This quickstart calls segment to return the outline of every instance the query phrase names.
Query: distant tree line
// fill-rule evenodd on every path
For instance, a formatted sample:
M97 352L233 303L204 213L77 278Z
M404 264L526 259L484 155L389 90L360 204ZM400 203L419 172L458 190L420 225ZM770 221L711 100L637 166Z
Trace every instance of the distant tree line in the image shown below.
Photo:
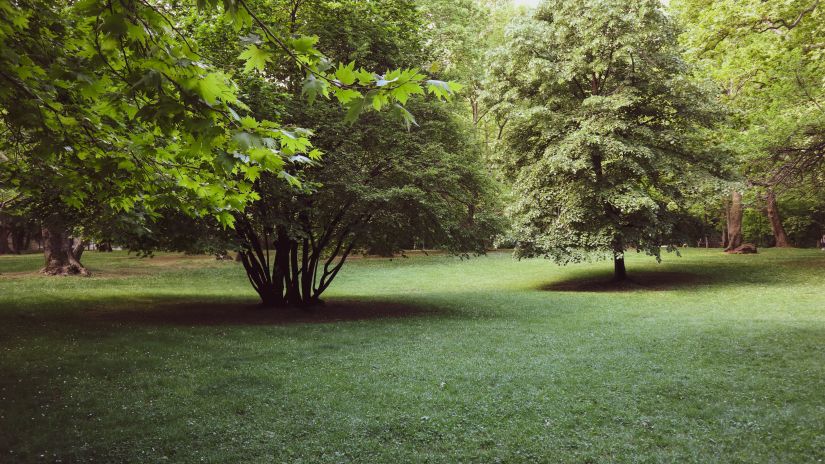
M265 306L314 306L353 253L393 254L421 243L462 256L481 253L493 246L513 247L517 257L545 257L563 263L605 258L613 261L615 280L626 279L625 252L641 252L661 260L661 252L686 245L732 249L747 241L762 246L815 246L825 230L825 79L825 13L819 1L701 1L547 0L534 10L506 0L387 0L382 2L299 0L198 0L168 3L151 0L0 1L0 253L19 253L37 242L44 253L46 274L89 274L81 260L86 243L118 244L142 255L165 249L237 258Z

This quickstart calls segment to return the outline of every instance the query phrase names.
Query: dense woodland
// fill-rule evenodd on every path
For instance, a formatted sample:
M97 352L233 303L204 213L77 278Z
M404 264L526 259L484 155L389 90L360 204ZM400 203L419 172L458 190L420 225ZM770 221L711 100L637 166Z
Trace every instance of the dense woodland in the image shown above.
M642 0L546 0L536 7L499 0L221 0L157 2L153 0L0 1L0 253L43 252L46 275L88 274L81 257L91 243L100 252L118 245L145 256L159 250L236 255L265 306L315 305L352 253L391 255L412 248L441 249L467 258L494 247L514 248L517 257L545 257L561 263L612 258L617 279L625 278L624 253L641 252L654 258L685 245L734 249L748 241L760 247L818 247L825 228L825 5L816 0Z

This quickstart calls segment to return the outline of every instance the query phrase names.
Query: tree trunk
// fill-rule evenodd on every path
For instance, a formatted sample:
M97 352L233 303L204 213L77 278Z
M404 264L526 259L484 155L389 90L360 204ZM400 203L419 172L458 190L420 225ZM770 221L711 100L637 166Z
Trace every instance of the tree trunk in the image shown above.
M64 227L51 223L44 223L42 230L44 248L45 266L40 272L47 275L76 275L89 276L90 272L79 261L83 246L82 240L70 238L67 233Z
M238 255L246 271L249 281L260 297L263 307L283 307L290 306L308 309L323 304L320 297L340 270L355 245L355 240L351 238L351 228L339 224L343 213L327 223L328 228L316 236L308 225L308 218L302 217L301 222L307 222L306 236L293 238L285 226L266 227L256 226L244 216L237 217L235 230L242 244Z
M26 250L25 241L26 243L27 229L22 223L12 224L11 231L11 239L12 252L16 254L20 254Z
M727 245L725 249L728 250L734 249L742 245L743 240L742 235L742 225L743 213L742 196L741 192L734 190L731 195L731 202L728 209L727 220Z
M283 293L284 281L283 269L277 262L283 258L279 249L280 240L276 241L275 258L275 263L270 271L270 240L268 231L264 228L262 241L252 224L244 216L239 216L236 227L237 232L242 244L241 248L237 253L246 271L249 280L261 299L262 307L276 307L285 305Z
M624 252L614 252L614 271L613 282L622 282L626 280L627 276L624 257Z
M11 249L9 246L9 238L11 234L10 228L4 225L0 226L0 254L7 254L11 253Z
M79 262L87 244L87 242L79 238L71 238L71 252L74 258Z
M766 211L774 235L776 247L790 247L791 245L789 241L785 230L782 224L780 215L778 209L775 194L771 188L768 188L766 194Z

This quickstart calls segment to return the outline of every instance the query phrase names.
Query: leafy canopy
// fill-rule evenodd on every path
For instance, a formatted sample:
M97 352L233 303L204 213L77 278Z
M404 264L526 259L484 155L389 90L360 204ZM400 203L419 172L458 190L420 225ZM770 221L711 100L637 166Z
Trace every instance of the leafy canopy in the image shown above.
M225 226L232 226L233 214L259 197L251 187L262 171L272 172L297 185L298 181L284 170L291 164L321 155L311 147L309 130L284 127L273 119L256 119L240 96L236 76L214 67L201 57L195 40L176 25L189 9L146 0L87 0L76 2L17 1L0 0L0 80L0 117L6 130L0 139L0 184L42 202L45 208L59 213L61 204L77 211L91 203L126 212L139 208L151 216L162 206L175 205L191 215L213 215ZM402 108L410 96L426 92L445 99L458 85L431 80L415 69L390 70L380 76L349 64L334 65L314 47L316 38L298 36L281 39L243 0L197 1L199 11L220 13L250 44L241 55L248 73L259 72L276 60L287 60L304 71L303 90L309 100L321 95L337 98L347 109L347 119L354 120L362 111L396 105L411 123L413 117Z
M513 183L517 199L511 208L515 218L515 235L520 256L548 255L559 262L586 259L591 252L606 252L619 257L629 246L658 257L661 245L667 243L688 182L706 174L706 168L714 166L714 160L701 148L707 145L701 129L713 123L713 108L705 94L692 84L677 49L675 29L658 0L636 2L591 0L579 2L546 1L533 17L517 20L508 31L509 44L497 51L497 58L491 69L496 88L501 89L513 122L506 140L503 168Z

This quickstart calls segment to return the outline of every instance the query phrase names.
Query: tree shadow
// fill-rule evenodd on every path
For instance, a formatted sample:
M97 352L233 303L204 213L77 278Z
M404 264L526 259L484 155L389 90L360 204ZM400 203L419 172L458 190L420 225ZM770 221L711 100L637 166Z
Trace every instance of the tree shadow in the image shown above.
M305 324L407 318L432 314L437 311L431 308L408 305L395 302L379 301L333 300L324 305L310 308L265 308L256 303L246 302L198 302L189 300L173 303L163 303L147 307L131 308L84 312L82 317L85 321L125 325L168 326L224 326Z
M628 278L624 281L616 282L612 280L612 274L586 275L573 276L563 280L540 285L539 290L562 292L622 292L645 291L663 291L676 290L682 288L690 288L715 282L707 276L683 271L636 271L628 274Z

